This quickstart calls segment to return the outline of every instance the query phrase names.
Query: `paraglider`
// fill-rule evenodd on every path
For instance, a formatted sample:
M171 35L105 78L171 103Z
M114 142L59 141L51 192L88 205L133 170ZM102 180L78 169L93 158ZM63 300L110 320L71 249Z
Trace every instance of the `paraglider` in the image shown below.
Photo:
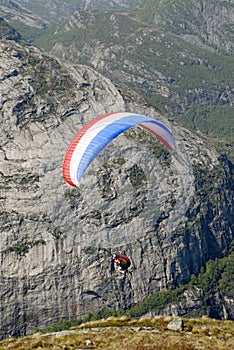
M125 255L123 254L113 254L112 257L112 269L111 267L112 272L113 272L115 268L115 264L117 267L117 271L122 274L126 275L126 273L132 274L132 272L127 269L130 267L131 263L130 259Z
M125 131L137 125L147 130L163 143L167 149L172 150L175 148L175 141L173 136L169 129L162 123L145 115L141 115L128 112L115 112L113 113L105 114L92 120L89 122L77 132L70 144L65 155L63 163L63 176L66 182L72 186L77 187L79 186L82 176L90 164L95 158L112 140Z

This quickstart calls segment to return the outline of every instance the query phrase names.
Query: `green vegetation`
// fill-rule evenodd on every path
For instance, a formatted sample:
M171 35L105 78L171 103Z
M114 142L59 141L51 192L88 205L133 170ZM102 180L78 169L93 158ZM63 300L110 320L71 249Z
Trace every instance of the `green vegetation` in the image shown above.
M230 296L228 297L233 297L234 273L234 253L231 253L230 255L221 259L209 260L206 265L206 266L201 268L200 274L197 276L192 275L190 285L195 286L203 290L204 294L203 301L205 306L208 301L211 295L215 291L219 291L223 295Z
M21 34L22 38L23 38L29 42L35 41L38 38L42 35L45 35L46 32L45 29L41 29L33 27L32 26L29 31L29 28L29 27L21 22L16 23L16 21L12 26L17 32Z
M111 310L103 310L105 317L110 316L118 316L122 314L125 314L130 317L138 317L148 313L149 312L154 309L160 309L165 307L170 304L176 304L180 301L184 300L184 294L185 290L197 287L203 291L203 298L202 303L204 307L204 315L209 307L210 297L215 291L219 291L223 295L233 297L234 269L234 253L232 253L226 257L219 259L209 260L204 268L203 266L198 276L192 275L190 283L186 285L182 285L173 290L160 291L155 294L149 296L144 300L126 310L118 310L116 313ZM103 317L102 312L101 312L99 317Z
M44 334L48 333L57 332L69 329L72 327L75 327L80 325L81 323L82 325L82 320L64 320L60 322L55 322L50 324L42 331L41 329L37 328L35 329L35 333L39 332L43 332Z
M139 13L140 19L153 25L156 16L156 22L159 21L157 25L172 33L176 33L177 35L186 34L196 35L203 43L208 45L213 48L218 48L217 39L218 38L224 42L229 40L232 41L231 34L233 31L233 27L232 22L227 23L226 21L219 23L219 19L223 15L222 10L229 12L231 12L233 7L233 3L226 1L219 1L219 9L217 13L217 2L214 0L210 0L203 5L202 3L197 3L190 0L165 0L162 2L155 0L145 0L142 4ZM206 22L207 18L212 21L215 17L217 26L213 30L213 34L215 34L215 40L211 37L209 29Z
M223 139L229 146L230 155L233 148L234 135L233 128L234 110L231 105L231 91L233 84L233 60L232 56L207 46L203 47L185 40L181 34L193 34L189 28L181 26L181 21L187 23L191 22L200 29L204 27L203 19L192 17L189 3L169 1L159 4L154 1L150 0L141 4L140 9L123 13L115 13L114 21L109 12L80 12L79 23L85 23L85 28L77 28L73 27L65 31L62 25L56 33L40 37L35 44L49 51L54 47L56 43L61 43L63 48L61 52L63 56L73 47L67 58L71 62L89 64L91 56L87 44L95 52L106 52L102 59L106 62L100 72L107 76L118 85L126 84L130 88L138 92L147 99L148 103L154 106L163 113L171 115L184 126L194 130L198 130L217 139ZM169 15L166 28L155 27L152 21L157 8L157 15ZM204 40L199 33L194 33L200 41ZM172 29L169 23L173 23Z
M63 234L60 228L58 227L56 227L51 233L54 238L57 239L61 238L61 237Z
M189 289L197 288L203 292L203 298L199 312L199 315L205 314L210 302L210 296L218 291L221 295L233 297L234 268L234 245L230 245L229 255L222 258L208 261L206 265L202 267L198 276L192 275L190 281L187 285L179 286L173 290L160 291L133 306L128 309L122 309L116 310L108 308L92 313L88 313L83 319L73 320L63 320L60 322L49 324L43 331L40 329L35 329L36 335L15 339L11 339L0 342L0 349L26 349L41 348L56 349L60 346L66 346L66 349L71 349L75 346L80 346L85 343L85 340L90 339L97 349L111 349L122 344L117 343L117 339L124 339L131 344L130 349L143 350L140 344L147 340L152 349L160 349L167 344L167 350L174 349L175 344L181 344L181 350L188 349L197 349L197 341L199 344L199 349L226 350L229 343L233 340L234 332L234 323L230 321L224 321L210 320L206 318L193 319L189 318L184 318L184 331L180 332L176 334L166 330L168 324L172 317L158 317L150 319L145 318L139 319L139 317L155 309L161 309L170 304L175 304L184 300L184 292ZM57 332L70 329L75 333L67 334L62 334L59 337L44 333ZM96 327L103 328L103 331L95 333L94 329L87 336L87 332L82 333L84 329ZM132 327L143 329L139 334L134 331ZM132 343L133 335L139 337L136 343ZM157 342L160 346L159 348L155 347L155 335L157 335ZM41 331L45 334L41 336ZM147 327L146 331L143 327Z
M21 56L23 64L21 65L26 72L30 72L30 84L36 93L31 95L25 94L23 98L13 107L13 112L17 114L16 124L22 129L27 129L29 123L35 122L41 122L46 124L49 119L50 118L57 113L58 105L54 98L54 90L58 94L61 104L64 101L72 101L73 93L71 87L73 87L73 82L70 74L66 71L66 67L64 70L61 69L60 62L55 59L43 55L39 57L38 50L31 48L31 50L20 50L18 54ZM44 106L40 109L38 106L38 95L40 95L41 101ZM17 90L17 83L15 87Z
M198 289L202 291L203 298L200 305L199 310L194 311L194 317L202 316L207 314L207 310L210 305L210 298L214 293L218 292L222 295L233 298L234 268L234 252L232 252L232 248L230 248L230 254L227 256L220 259L210 260L207 263L201 270L198 276L192 275L189 284L181 285L172 290L162 290L145 298L144 300L129 308L116 310L109 308L94 312L90 312L82 319L60 322L49 325L42 331L45 333L57 331L70 328L72 326L83 325L83 327L90 327L86 323L109 318L110 317L116 317L118 318L124 316L128 318L138 318L146 314L155 309L162 309L171 304L177 305L176 304L185 300L184 291L189 290ZM104 323L101 326L110 326L110 322Z
M7 24L7 22L0 17L0 38L1 40L6 38L7 39L9 40L20 41L22 40L23 41L20 34L15 30Z
M69 22L56 23L56 31L52 26L45 30L38 29L30 30L34 44L48 51L52 50L58 42L61 46L61 50L52 52L72 62L92 65L91 61L92 55L100 56L104 63L99 70L118 84L125 84L145 97L150 104L157 107L161 112L174 116L184 126L194 130L198 130L215 138L223 139L230 149L222 148L231 154L233 150L233 127L234 111L232 107L233 65L233 57L228 52L223 50L222 44L228 43L232 41L231 35L233 28L231 23L222 22L222 9L226 14L234 6L229 2L222 1L217 4L214 0L209 2L204 10L204 16L199 15L202 5L187 0L167 1L146 0L136 2L135 6L124 12L115 12L112 16L111 7L106 11L84 11L74 12L75 0L63 5L59 0L57 7L47 13L45 9L51 5L34 1L26 6L40 15L44 18L65 17L73 13L73 25L69 27ZM213 29L213 36L207 32L207 11L214 11L214 17L218 20L217 30ZM37 87L39 92L51 91L58 86L53 84L54 78L49 82L42 78ZM20 24L16 29L24 36L28 28ZM212 42L212 37L219 38L220 44ZM94 7L101 8L101 4L97 3ZM76 29L75 22L76 15L78 25ZM185 40L184 34L191 36ZM134 1L128 4L134 5Z
M150 319L144 319L138 320L124 317L118 318L113 317L103 320L94 322L90 322L85 325L86 329L82 326L74 327L66 333L49 334L42 334L38 332L34 335L23 337L17 339L11 338L0 342L0 350L6 350L11 349L17 350L48 349L52 350L63 349L69 350L76 349L103 349L110 350L118 348L136 350L143 350L147 349L152 350L175 350L194 350L198 349L203 350L222 350L231 349L233 344L234 330L234 323L229 321L223 321L221 322L205 318L200 320L190 319L183 319L184 330L175 332L167 329L168 323L174 319L171 317L158 317Z
M28 253L29 249L33 247L34 246L41 244L45 245L47 243L42 239L39 240L27 242L21 244L17 244L12 246L10 246L1 251L2 254L5 254L10 252L14 252L20 255L26 255L24 254Z
M160 309L172 303L176 303L179 301L183 300L183 293L185 290L185 286L180 286L173 290L160 291L157 293L146 297L146 299L127 310L125 313L131 317L138 317L143 315L149 312L154 309Z

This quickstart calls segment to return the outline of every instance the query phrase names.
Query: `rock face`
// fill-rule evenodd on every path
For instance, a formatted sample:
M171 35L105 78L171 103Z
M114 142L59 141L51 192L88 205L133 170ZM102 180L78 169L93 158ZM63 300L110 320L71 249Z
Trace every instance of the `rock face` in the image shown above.
M3 40L8 40L21 41L22 39L20 34L5 22L3 18L0 17L0 38Z
M215 49L218 48L224 50L229 53L232 53L234 48L232 39L231 38L232 28L234 21L233 1L225 3L221 3L204 0L198 2L196 1L185 1L177 0L175 4L170 4L166 1L161 1L168 4L166 11L159 6L159 11L155 11L154 22L156 25L160 25L165 27L173 33L185 35L185 39L191 42L195 40L197 44L201 46L207 44ZM176 19L176 25L175 22L175 17Z
M144 2L145 10L117 12L78 11L74 12L67 22L49 37L36 41L39 46L44 48L57 56L74 63L84 62L120 85L126 85L146 98L151 103L175 118L188 127L219 138L226 136L233 145L232 125L234 97L233 84L230 78L234 69L232 60L230 55L233 50L232 42L227 34L226 28L232 28L233 18L233 6L229 3L218 3L213 7L208 5L209 1L203 1L203 16L199 15L198 10L199 4L195 1L179 1L173 2L161 1L154 5L151 14L149 2ZM158 22L153 22L153 10L159 18ZM147 18L151 18L152 22L147 22Z
M204 297L204 293L200 288L195 288L186 290L183 295L184 300L177 303L170 303L167 307L159 309L152 310L147 316L151 317L160 316L165 316L169 315L174 316L186 316L190 315L190 317L196 315L196 317L200 317L204 316L204 302L203 304ZM209 306L207 307L205 316L216 319L229 320L234 320L234 307L233 309L234 302L233 298L228 297L223 295L219 292L210 295L209 302L208 301Z
M47 1L31 0L33 1L23 0L17 1L1 0L0 9L2 16L8 19L11 24L20 23L31 28L39 28L43 29L52 23L56 23L65 19L72 15L73 12L77 10L91 9L98 10L98 9L111 10L126 8L135 3L135 0L94 0L96 1L84 0L73 1L67 0L59 0Z
M76 2L56 0L47 2L38 0L28 1L11 1L3 0L0 5L0 11L10 24L14 24L25 39L65 60L75 63L86 63L113 81L123 84L137 91L155 106L179 120L183 125L213 136L219 138L225 138L233 146L233 131L232 127L234 96L232 73L234 69L232 56L233 48L233 42L232 38L234 13L233 8L233 3L229 1L222 2L177 0L172 2L167 0L156 1L130 0L81 0ZM53 25L54 30L49 32L42 29ZM59 19L64 24L58 25ZM230 155L233 149L229 150Z
M232 224L233 216L233 167L224 154L220 155L212 145L199 134L194 134L165 119L136 96L129 92L122 95L110 81L85 65L72 66L29 46L25 46L6 40L0 44L0 200L0 247L1 271L0 296L1 300L0 337L30 333L37 327L45 327L48 323L66 319L75 319L105 307L117 308L130 306L157 290L174 287L189 280L191 273L198 273L200 266L209 259L221 256L233 238ZM177 145L176 152L169 153L147 133L139 129L133 129L116 139L90 166L79 189L70 188L62 179L61 170L64 153L75 132L86 122L96 116L107 112L126 110L150 115L164 122L173 132ZM131 257L133 276L125 281L110 273L110 252L125 252Z
M47 27L48 26L48 22L46 21L39 15L35 12L33 12L29 9L27 9L28 2L20 1L14 1L2 0L0 4L0 6L1 16L7 19L10 23L21 24L32 29L33 28L42 29ZM23 4L21 3L24 2Z
M179 331L177 332L183 331L184 327L183 322L183 320L179 318L176 318L174 319L170 322L169 323L167 326L167 329L174 331Z

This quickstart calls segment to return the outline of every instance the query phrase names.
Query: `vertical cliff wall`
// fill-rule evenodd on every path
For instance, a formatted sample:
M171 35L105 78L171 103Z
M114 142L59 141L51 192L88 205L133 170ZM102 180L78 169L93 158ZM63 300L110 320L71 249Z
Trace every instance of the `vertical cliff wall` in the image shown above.
M86 66L71 66L30 46L26 47L7 41L0 43L0 116L0 251L1 255L0 284L0 337L29 333L37 327L42 327L51 322L82 317L90 311L98 310L107 306L115 309L132 305L157 290L174 287L189 280L191 273L198 273L199 269L208 259L221 256L233 238L232 224L233 212L233 166L224 155L220 155L209 141L168 121L131 93L124 97L110 81ZM175 152L169 153L147 133L136 128L116 139L92 164L87 172L79 189L70 188L62 179L61 167L65 150L75 132L86 122L95 116L112 111L126 110L147 114L164 122L174 133L177 145ZM133 275L125 281L110 273L110 252L125 252L131 257Z

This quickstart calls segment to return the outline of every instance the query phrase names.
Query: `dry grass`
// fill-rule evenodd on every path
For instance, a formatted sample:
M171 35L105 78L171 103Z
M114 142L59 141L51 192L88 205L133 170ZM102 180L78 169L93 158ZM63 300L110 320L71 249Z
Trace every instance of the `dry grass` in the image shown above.
M106 320L91 322L73 329L73 333L67 334L61 333L44 335L39 333L29 336L16 339L12 338L0 342L0 350L12 349L17 350L47 349L56 350L60 349L65 350L103 349L110 350L118 349L125 350L219 350L234 350L234 322L226 321L219 321L207 319L184 319L184 331L180 332L175 332L169 331L166 327L171 318L158 317L153 319L149 319L135 320L127 318L110 318Z

